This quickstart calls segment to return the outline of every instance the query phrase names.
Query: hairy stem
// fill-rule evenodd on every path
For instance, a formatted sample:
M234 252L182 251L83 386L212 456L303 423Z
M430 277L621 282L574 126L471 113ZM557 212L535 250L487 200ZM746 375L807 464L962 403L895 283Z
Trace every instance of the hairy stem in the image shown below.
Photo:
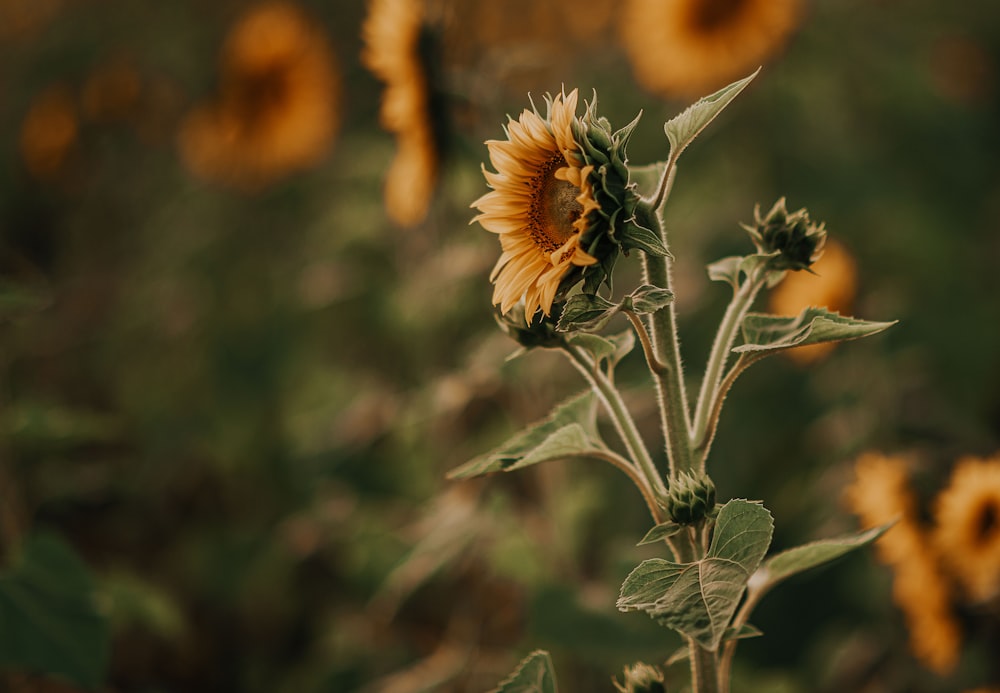
M677 333L675 304L672 302L649 316L649 325L656 359L664 368L652 373L656 382L663 434L672 477L679 472L691 469L693 458L690 442L690 421ZM643 253L642 258L645 282L661 288L671 289L670 256L658 257ZM642 220L665 240L659 213L655 211Z
M580 348L567 344L563 349L573 364L588 381L599 397L627 449L629 456L638 464L638 468L652 489L662 494L666 495L666 487L640 435L633 419L615 386L588 356Z
M699 470L703 471L707 448L706 435L710 427L714 432L719 412L712 406L721 400L718 396L720 388L720 382L733 342L745 316L763 284L759 274L755 273L744 282L734 294L720 323L706 366L695 410L691 442L698 451L698 462Z

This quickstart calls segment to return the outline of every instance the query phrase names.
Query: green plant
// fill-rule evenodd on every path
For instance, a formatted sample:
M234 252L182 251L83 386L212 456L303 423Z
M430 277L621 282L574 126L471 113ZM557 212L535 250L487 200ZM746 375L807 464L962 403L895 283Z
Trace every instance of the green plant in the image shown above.
M661 543L669 557L645 560L626 577L616 606L623 611L641 611L682 636L687 645L671 659L688 658L695 693L728 692L733 657L738 640L760 634L748 621L760 599L785 578L824 563L875 540L885 528L804 545L767 557L773 530L773 517L761 503L737 498L717 505L707 462L726 396L741 372L768 356L803 346L879 334L893 323L861 321L814 306L793 318L750 312L757 295L781 282L788 272L807 271L822 253L827 231L803 210L789 213L782 198L765 215L757 208L753 224L744 226L757 249L749 255L724 258L708 266L709 278L731 285L732 297L718 327L693 407L688 402L671 285L672 260L662 219L680 156L701 131L751 82L756 73L700 100L664 125L670 148L667 160L643 167L629 166L625 150L637 120L616 132L597 112L596 95L578 119L575 91L548 100L548 115L527 111L507 124L508 141L487 141L496 173L485 172L493 190L475 202L481 225L499 235L504 252L493 273L500 325L526 349L541 347L561 350L591 388L563 403L547 418L450 473L454 479L512 470L563 457L591 457L606 460L628 475L643 497L655 524L640 543ZM637 336L657 392L667 471L662 473L615 384L615 366L633 347ZM539 651L528 657L498 691L555 691L549 656ZM602 295L602 286L610 291L616 259L636 249L640 252L645 281L616 301ZM638 668L619 687L623 690L662 690L662 681L647 668ZM602 409L622 441L623 453L603 442L596 422ZM624 314L633 328L617 336L600 334L615 314Z

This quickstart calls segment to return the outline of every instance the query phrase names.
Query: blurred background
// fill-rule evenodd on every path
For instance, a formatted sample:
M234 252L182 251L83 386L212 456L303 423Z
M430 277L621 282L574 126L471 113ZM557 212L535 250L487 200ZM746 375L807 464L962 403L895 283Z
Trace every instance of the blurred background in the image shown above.
M488 275L498 255L496 238L470 222L470 203L484 193L485 139L503 137L502 122L562 86L600 94L600 112L620 127L644 111L628 153L637 165L666 157L662 123L695 99L765 65L759 77L683 156L667 212L684 357L695 385L729 292L705 276L707 262L753 250L739 225L782 196L827 223L833 264L799 295L789 289L774 310L793 313L810 300L865 319L901 321L883 335L802 357L769 359L743 376L729 397L710 465L720 496L761 499L776 516L775 549L854 530L859 522L841 500L857 457L868 450L906 457L918 516L926 521L956 459L1000 451L1000 10L995 1L865 0L616 2L555 0L297 1L0 0L0 525L4 571L0 586L2 688L18 691L488 691L534 648L551 650L563 691L607 691L625 663L664 661L679 641L641 614L618 614L613 602L628 570L661 549L634 546L651 525L639 495L615 469L575 459L475 481L446 482L446 471L487 450L584 386L568 363L542 349L505 363L516 346L493 323ZM763 601L753 622L766 633L737 651L735 691L956 691L1000 686L997 600L971 604L956 590L949 604L962 643L950 666L930 666L911 650L913 623L893 602L893 574L871 550L792 580ZM82 622L43 597L50 628L28 655L9 645L24 635L11 585L38 585L23 556L84 593ZM658 418L640 353L621 364L619 379L653 448ZM638 277L634 256L620 267L619 291ZM686 676L682 663L666 671L673 691Z

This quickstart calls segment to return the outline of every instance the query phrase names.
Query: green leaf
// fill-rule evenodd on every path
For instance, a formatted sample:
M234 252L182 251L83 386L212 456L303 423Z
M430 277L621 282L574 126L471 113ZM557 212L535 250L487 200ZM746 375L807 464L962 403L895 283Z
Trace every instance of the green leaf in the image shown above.
M586 293L581 293L571 296L566 302L556 328L560 332L566 332L572 330L595 331L601 329L619 310L619 306L596 294Z
M616 366L634 347L636 340L634 330L628 329L620 333L606 337L606 340L613 344L615 348L614 352L607 357L611 367Z
M763 635L763 632L758 628L750 624L743 624L738 631L731 627L726 632L722 641L749 639L759 637Z
M650 196L654 194L665 170L667 165L667 161L660 161L644 166L629 166L629 182L637 184L636 185L641 196Z
M673 292L669 290L651 285L641 285L630 294L626 299L630 299L633 311L638 314L646 314L653 313L668 305L673 302L674 298Z
M756 353L775 352L800 346L853 339L869 336L883 331L897 322L873 322L842 316L825 308L812 307L805 309L798 317L788 317L757 313L750 313L744 319L742 326L744 343L732 350L737 353Z
M770 544L773 528L772 516L762 505L741 499L728 501L719 512L711 545L705 558L692 563L680 564L660 559L650 559L640 564L625 580L617 605L621 611L642 610L662 624L698 641L705 648L715 651L723 638L750 577L759 565Z
M52 534L38 533L24 539L11 565L0 577L0 668L60 675L84 688L96 688L103 682L109 653L109 625L95 604L93 583L88 568L66 544Z
M781 581L791 576L829 562L849 552L872 543L888 530L893 523L884 525L861 532L836 538L816 541L780 552L768 558L760 568L754 578L754 588L760 592L766 591Z
M659 542L676 534L681 530L683 526L674 522L668 521L657 525L648 531L641 541L636 545L639 546Z
M601 359L612 358L618 350L616 343L607 338L597 335L580 332L577 332L570 335L566 340L568 345L580 347L589 352L595 363L599 362Z
M671 158L676 160L683 151L718 114L756 77L760 70L759 68L753 74L729 85L711 95L704 97L667 122L664 127L665 133L671 145Z
M708 265L707 269L710 280L727 282L736 290L740 285L741 264L744 259L742 256L730 256L721 259Z
M548 652L541 650L536 650L521 661L515 671L496 688L490 693L557 693L557 686L552 663Z
M630 249L637 248L652 256L659 257L669 256L670 254L659 235L653 231L636 223L634 219L626 222L621 232L621 245L623 249Z
M591 391L586 391L557 406L548 418L531 425L490 452L479 456L461 466L450 471L447 476L452 479L464 479L499 471L510 471L549 460L606 450L596 431L596 399Z

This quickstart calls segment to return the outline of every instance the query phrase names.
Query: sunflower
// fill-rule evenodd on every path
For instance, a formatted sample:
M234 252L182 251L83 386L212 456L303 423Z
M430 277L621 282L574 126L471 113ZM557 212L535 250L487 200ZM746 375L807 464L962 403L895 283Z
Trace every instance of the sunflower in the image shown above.
M903 459L866 452L855 463L855 480L845 491L845 501L865 527L873 527L896 519L896 523L875 543L879 559L893 569L893 599L904 615L909 632L911 649L921 662L934 671L943 674L952 670L957 663L963 634L952 612L948 585L938 568L937 559L919 521L916 499L909 485L909 477Z
M253 188L314 165L322 160L333 138L337 124L339 79L327 39L295 5L287 2L272 2L256 6L240 19L227 38L223 51L221 96L215 103L195 109L186 119L180 134L181 152L188 166L201 177Z
M721 86L758 65L780 47L798 22L801 0L628 0L621 14L620 35L639 82L651 91L672 95L690 95Z
M789 272L769 296L769 309L773 314L797 316L808 306L825 307L834 312L850 312L856 295L857 275L856 264L851 254L843 244L828 238L821 257L812 265L812 272ZM787 352L789 357L800 363L813 362L827 355L836 346L835 341L793 349Z
M413 226L426 217L439 174L439 161L444 139L441 124L443 113L437 89L437 32L421 0L371 0L362 32L364 43L362 61L385 85L380 112L380 124L397 138L397 152L386 174L384 195L387 213L400 226Z
M77 142L79 131L79 125L76 106L71 91L64 85L55 85L44 90L33 100L22 123L19 140L20 151L26 167L33 176L40 179L50 179L58 176L64 168Z
M961 459L952 473L949 485L937 496L934 507L935 530L934 542L945 563L953 572L956 579L971 599L977 602L988 601L1000 595L1000 455L988 460L969 458Z
M517 120L510 118L506 126L507 140L488 140L486 144L496 173L482 169L491 190L471 204L481 212L473 220L499 236L502 253L489 278L494 284L493 302L504 315L523 299L525 319L530 322L538 310L550 317L554 302L582 279L584 292L594 293L603 282L609 285L611 272L619 253L634 248L661 255L667 252L658 242L648 245L653 232L641 226L635 214L640 200L634 184L628 182L625 148L635 122L612 134L608 121L596 115L596 99L587 105L585 115L577 117L578 92L573 91L546 98L547 116L526 108Z

